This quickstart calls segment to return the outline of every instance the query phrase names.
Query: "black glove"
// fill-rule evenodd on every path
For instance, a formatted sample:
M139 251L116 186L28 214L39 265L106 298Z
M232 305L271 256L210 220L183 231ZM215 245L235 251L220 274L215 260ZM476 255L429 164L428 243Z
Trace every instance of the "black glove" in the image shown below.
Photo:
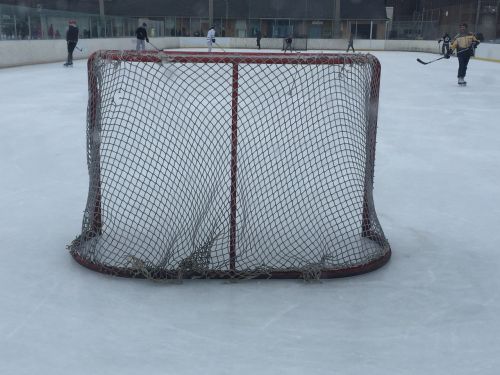
M216 39L212 39L212 43L215 43L216 41Z
M149 43L149 39L147 37L146 42Z
M447 52L444 56L445 59L449 59L453 52L451 50Z
M480 43L480 41L474 41L472 44L473 48L476 48Z

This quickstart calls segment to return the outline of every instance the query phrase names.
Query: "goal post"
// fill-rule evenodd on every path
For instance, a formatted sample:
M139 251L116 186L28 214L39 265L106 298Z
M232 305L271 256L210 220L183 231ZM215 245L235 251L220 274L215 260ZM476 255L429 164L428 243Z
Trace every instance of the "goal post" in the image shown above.
M311 279L348 276L371 271L385 264L391 256L390 247L376 216L373 199L373 184L380 73L380 64L373 55L321 54L270 54L248 53L97 51L88 60L87 158L89 175L89 191L80 235L67 247L77 262L93 270L118 276L160 279L203 277L210 278L300 278Z

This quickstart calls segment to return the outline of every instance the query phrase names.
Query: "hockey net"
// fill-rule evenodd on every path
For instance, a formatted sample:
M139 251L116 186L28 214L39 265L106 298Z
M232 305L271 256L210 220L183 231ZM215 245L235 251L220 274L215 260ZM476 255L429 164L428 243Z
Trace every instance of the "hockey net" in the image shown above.
M162 52L98 51L88 59L89 99L87 117L87 148L89 189L81 233L67 248L80 264L97 271L121 276L157 279L205 278L244 278L263 277L312 279L353 275L377 269L388 261L391 251L377 218L372 197L380 67L378 60L370 55L318 54L184 53Z

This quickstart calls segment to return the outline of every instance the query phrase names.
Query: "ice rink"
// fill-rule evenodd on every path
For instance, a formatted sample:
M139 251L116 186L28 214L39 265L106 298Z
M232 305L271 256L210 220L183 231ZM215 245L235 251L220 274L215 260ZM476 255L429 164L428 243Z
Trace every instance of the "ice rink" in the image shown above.
M308 283L295 280L255 280L230 283L220 280L189 280L177 285L105 276L78 265L65 248L79 233L87 196L86 134L87 74L86 61L76 61L73 68L63 68L61 63L0 69L0 172L0 219L0 374L13 375L189 374L240 375L253 374L432 375L497 375L500 367L500 63L471 60L467 74L468 87L458 87L456 75L458 66L456 57L426 65L417 64L416 57L426 61L439 56L424 53L374 52L382 66L375 173L374 198L379 220L394 252L389 264L374 272L359 276Z

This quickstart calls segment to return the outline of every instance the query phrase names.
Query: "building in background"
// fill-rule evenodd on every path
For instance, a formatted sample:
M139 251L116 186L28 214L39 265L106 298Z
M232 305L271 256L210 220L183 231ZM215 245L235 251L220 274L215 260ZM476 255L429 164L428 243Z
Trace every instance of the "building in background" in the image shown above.
M177 0L145 0L141 2L128 0L83 0L79 1L65 0L28 0L22 1L0 0L0 27L2 39L23 39L50 38L57 30L61 36L65 18L77 18L83 38L132 36L138 23L146 20L151 36L202 36L206 34L210 23L209 0L186 0L181 2ZM213 0L212 20L217 26L217 35L231 37L254 37L259 29L264 38L280 38L293 33L295 38L347 38L352 32L357 38L368 39L384 39L386 35L387 17L383 0L297 0L293 2L282 0Z
M401 0L387 0L386 5L394 8L393 20L389 34L389 38L406 39L413 39L417 38L428 39L435 39L447 32L453 35L457 32L458 23L466 22L472 32L483 34L485 41L500 43L500 0L417 0L413 1Z
M281 38L291 33L296 38L348 38L351 33L358 39L438 39L445 31L453 35L459 22L466 22L470 25L469 29L483 34L486 40L493 41L500 39L499 12L500 0L293 0L175 0L4 0L0 0L0 39L41 39L63 37L67 18L77 19L83 38L120 37L133 36L137 25L145 21L148 25L148 31L151 36L188 36L199 37L205 35L212 20L216 25L218 36L235 37L255 37L258 29L264 38Z

